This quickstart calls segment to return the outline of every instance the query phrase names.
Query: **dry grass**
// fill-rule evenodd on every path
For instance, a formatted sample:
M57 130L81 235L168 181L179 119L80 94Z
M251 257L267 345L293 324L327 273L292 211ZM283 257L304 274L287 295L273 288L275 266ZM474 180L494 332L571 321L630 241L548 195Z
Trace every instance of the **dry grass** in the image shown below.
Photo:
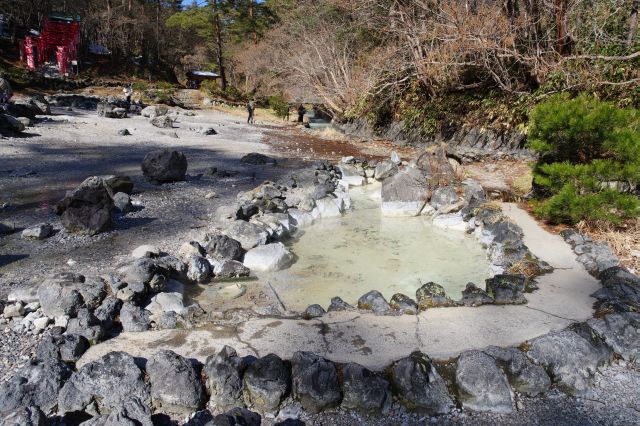
M635 219L627 222L621 226L617 226L604 222L595 222L593 223L581 222L575 227L585 233L595 240L606 242L620 259L621 263L626 267L636 272L640 272L640 219Z

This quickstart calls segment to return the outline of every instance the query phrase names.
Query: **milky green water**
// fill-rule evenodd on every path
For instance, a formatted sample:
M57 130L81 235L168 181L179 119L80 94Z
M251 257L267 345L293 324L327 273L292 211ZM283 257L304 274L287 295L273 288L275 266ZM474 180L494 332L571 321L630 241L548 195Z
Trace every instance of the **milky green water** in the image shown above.
M389 300L392 295L399 292L415 298L415 292L421 284L430 281L441 284L452 298L459 299L462 291L468 282L474 282L484 289L484 281L489 275L489 265L485 251L474 237L459 231L435 228L428 217L388 218L380 216L380 188L369 186L350 189L353 209L340 218L326 218L307 228L298 240L289 244L291 250L299 259L288 269L264 276L270 282L288 309L302 310L315 302L327 308L332 296L337 296L354 305L360 296L373 289L378 290Z

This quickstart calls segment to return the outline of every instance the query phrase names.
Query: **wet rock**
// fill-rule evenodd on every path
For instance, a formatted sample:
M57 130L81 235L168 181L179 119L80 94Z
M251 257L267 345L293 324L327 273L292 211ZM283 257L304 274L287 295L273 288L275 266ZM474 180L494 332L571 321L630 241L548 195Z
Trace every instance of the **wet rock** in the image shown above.
M407 408L430 415L446 414L450 412L454 404L448 392L445 381L439 375L428 356L420 352L414 352L408 357L399 360L391 366L391 377L392 385L398 398Z
M119 213L124 214L133 211L133 206L130 197L125 193L120 192L113 195L113 201L114 207Z
M78 287L83 283L85 278L81 275L69 274L56 274L45 279L40 285L37 292L40 303L44 313L50 317L55 317L63 315L68 315L75 316L78 310L83 305L83 299Z
M466 306L480 306L485 304L489 304L493 303L493 298L489 296L487 292L481 289L474 284L470 282L462 292L462 298L460 301L460 303Z
M473 350L462 353L457 362L455 377L459 392L459 396L463 407L475 411L485 411L499 413L508 413L512 412L511 397L511 391L505 373L497 366L494 358L482 352Z
M145 404L150 404L150 394L148 385L144 382L144 374L135 363L133 357L123 352L110 352L102 357L85 365L72 375L62 388L58 396L58 408L61 413L66 413L85 410L90 404L95 403L100 413L108 412L116 409L124 403L132 396L137 396Z
M208 357L205 363L203 371L206 378L206 385L207 393L211 395L209 405L223 411L238 406L244 406L242 395L243 387L243 374L248 365L245 359L237 355L235 349L225 345L219 353Z
M226 235L240 243L243 250L249 250L257 246L266 244L269 235L263 226L241 220L236 220L227 227L225 231Z
M106 330L110 330L113 326L115 320L119 314L122 303L120 300L113 296L109 296L103 300L100 306L97 307L94 312L95 317L99 320L102 326Z
M64 199L57 204L55 211L60 218L62 224L68 232L91 235L110 230L113 225L112 219L113 203L110 191L101 177L93 176L82 182L79 187L72 191L68 192Z
M326 312L323 307L318 304L312 304L306 308L303 314L303 318L308 320L311 319L315 318L322 317Z
M399 171L398 164L386 159L379 162L375 167L374 175L376 180L380 181L392 176Z
M358 303L358 309L366 310L370 310L376 313L386 313L392 309L386 300L380 292L376 290L372 290L359 298Z
M171 117L167 116L161 116L159 117L155 117L150 120L150 123L154 126L160 128L173 128L173 125L174 121Z
M291 264L294 259L291 253L281 242L258 246L249 250L248 250L244 257L244 266L255 271L277 271L285 268Z
M558 332L553 332L530 341L529 350L526 354L533 362L543 365L551 374L553 379L563 390L572 395L586 395L593 383L593 376L597 368L609 361L611 354L604 353L601 349L596 347L589 341L572 331L566 330Z
M412 315L416 315L418 312L418 306L414 300L409 297L405 295L400 293L395 293L392 297L389 303L391 308L399 311L404 314Z
M117 193L122 192L129 195L133 192L134 184L130 177L125 176L108 175L104 176L101 176L106 186L110 189L113 194Z
M354 307L347 303L339 297L336 296L331 299L330 305L327 310L327 311L331 312L332 311L341 311L353 309L353 308Z
M406 168L383 181L381 193L382 195L382 212L383 216L415 216L419 215L427 202L428 198L429 184L425 177L418 169L412 168Z
M48 223L43 223L26 229L22 231L21 236L24 239L36 239L41 240L47 238L53 234L53 226Z
M277 163L276 159L267 156L263 154L255 153L251 153L242 157L240 161L245 164L258 165L268 165L275 166Z
M430 203L433 208L437 210L444 206L455 204L459 199L458 195L453 187L449 186L445 186L443 187L439 187L434 190L431 198Z
M192 281L198 283L203 283L208 282L211 276L211 266L208 261L204 258L199 256L192 256L188 262L187 278Z
M141 166L144 176L151 181L162 183L181 181L185 181L186 171L188 166L186 156L181 152L173 150L154 150L147 154L144 158Z
M304 211L296 209L289 209L288 212L291 218L291 222L294 227L298 229L302 229L307 227L314 223L314 219L312 215ZM315 206L315 201L310 209L311 211Z
M315 206L311 213L314 218L318 217L323 218L340 217L344 212L344 203L342 199L328 197L315 201Z
M386 379L358 364L350 363L344 366L342 370L344 397L343 395L342 407L373 415L387 412L390 408L392 403L392 396L389 383Z
M48 423L46 416L37 406L28 406L14 409L9 411L3 412L0 415L0 425L5 426L46 426Z
M628 361L640 359L640 313L634 312L624 312L619 314L615 313L607 315L601 318L592 318L587 321L588 326L602 338L606 344Z
M149 312L137 306L130 302L124 303L120 311L120 321L125 332L138 332L147 331L150 326Z
M526 278L522 275L518 275L500 274L486 280L486 289L489 296L494 297L494 304L522 304L527 302L523 294L525 289L525 284Z
M83 426L118 426L122 425L131 426L155 426L152 417L152 412L148 405L140 398L136 396L131 396L120 405L107 414L97 416L81 424Z
M418 306L422 311L430 308L451 306L455 306L457 304L446 295L444 288L440 285L432 282L428 282L420 287L416 292L416 299Z
M509 381L516 391L530 397L535 397L545 392L550 388L551 382L549 377L543 368L530 361L522 352L515 348L502 348L491 346L483 351L505 365Z
M204 396L199 374L190 361L169 350L160 350L150 357L147 363L146 368L151 388L151 397L153 405L164 412L179 414L188 414L198 409L203 402Z
M338 381L338 377L336 369L333 363L317 355L310 352L303 352L299 351L294 353L291 361L292 369L291 373L292 381L292 395L294 399L299 400L306 411L312 413L317 413L325 409L337 406L340 402L342 397Z
M224 261L215 263L214 268L214 274L217 279L227 279L244 277L248 277L250 274L250 269L245 266L240 262L233 260L224 260Z
M352 165L346 164L340 164L338 167L340 171L341 175L340 183L346 188L353 186L361 186L365 184L366 180L363 173L361 172L361 168L359 169Z
M291 374L288 366L276 354L269 354L257 360L248 367L244 375L244 400L248 407L251 407L261 412L271 412L276 411L279 405L288 394L290 389L291 379Z
M31 360L24 366L18 369L9 380L0 385L0 412L3 412L29 406L37 406L47 414L51 413L56 406L58 393L62 387L64 382L71 374L71 370L62 362L55 360Z

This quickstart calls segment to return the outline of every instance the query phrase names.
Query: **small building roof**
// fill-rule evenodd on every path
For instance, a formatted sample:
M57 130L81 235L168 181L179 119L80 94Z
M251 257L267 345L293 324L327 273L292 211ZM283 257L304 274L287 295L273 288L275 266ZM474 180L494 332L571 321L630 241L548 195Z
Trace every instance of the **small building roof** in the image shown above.
M187 75L194 76L205 77L216 78L220 77L217 73L208 71L206 71L192 70L187 73Z

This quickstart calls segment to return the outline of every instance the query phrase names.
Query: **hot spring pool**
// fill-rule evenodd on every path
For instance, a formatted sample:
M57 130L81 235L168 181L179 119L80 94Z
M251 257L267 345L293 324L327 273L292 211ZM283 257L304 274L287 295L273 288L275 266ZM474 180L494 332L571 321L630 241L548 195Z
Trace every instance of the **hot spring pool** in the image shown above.
M421 284L431 281L441 284L452 298L459 299L462 291L468 282L473 282L484 289L484 280L489 277L489 262L484 249L476 238L461 231L441 229L433 226L429 217L386 218L380 215L380 185L350 188L353 209L340 218L325 218L305 229L297 239L288 243L291 250L297 257L297 261L288 269L259 276L274 287L288 309L303 310L310 304L318 303L324 307L328 306L333 296L339 296L348 303L355 304L360 296L371 290L378 290L389 300L394 293L403 293L415 299L415 292Z

